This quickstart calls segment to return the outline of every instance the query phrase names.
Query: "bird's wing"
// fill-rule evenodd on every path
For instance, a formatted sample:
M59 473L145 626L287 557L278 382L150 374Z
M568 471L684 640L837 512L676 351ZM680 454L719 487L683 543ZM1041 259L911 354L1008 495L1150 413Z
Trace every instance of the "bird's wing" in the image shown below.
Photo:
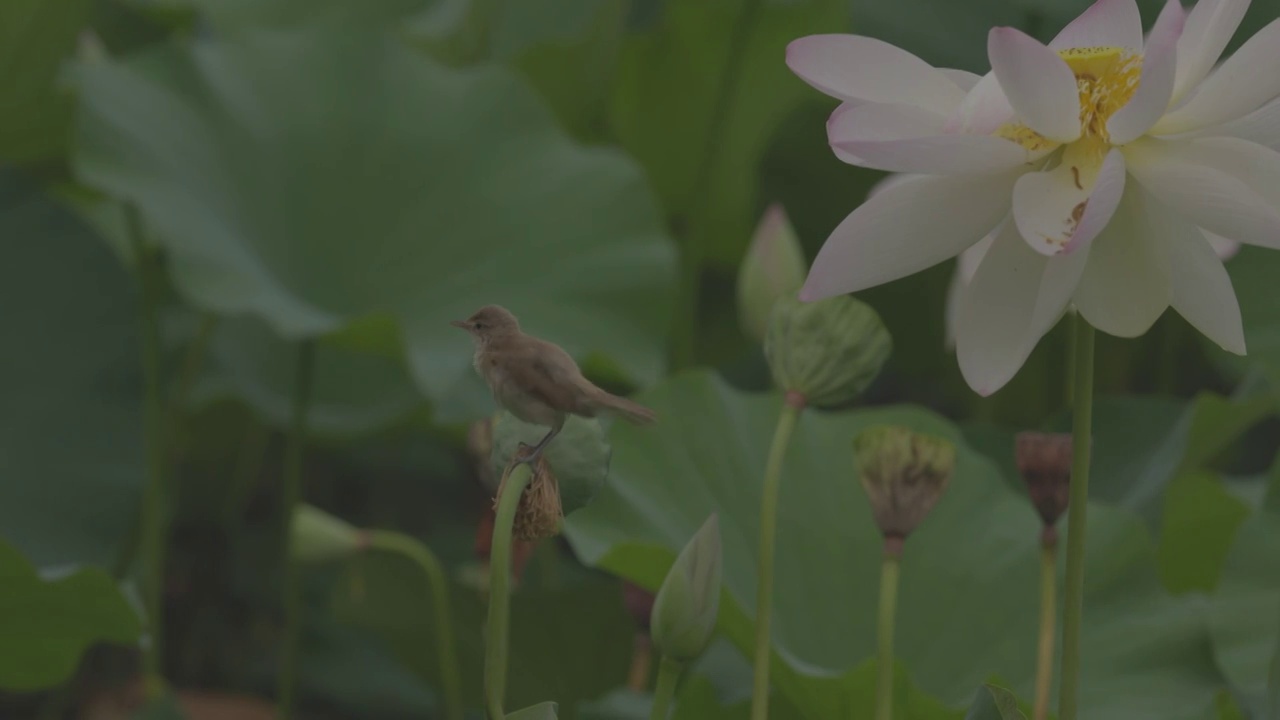
M515 364L523 388L548 405L563 412L585 414L577 379L580 374L571 356L560 348L549 343L528 343L521 353L521 361Z

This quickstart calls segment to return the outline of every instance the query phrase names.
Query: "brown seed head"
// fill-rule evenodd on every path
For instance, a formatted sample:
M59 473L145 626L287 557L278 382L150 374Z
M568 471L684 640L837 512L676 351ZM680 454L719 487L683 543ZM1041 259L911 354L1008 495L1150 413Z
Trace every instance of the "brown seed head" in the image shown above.
M955 446L946 439L918 433L902 426L876 426L863 431L854 438L855 459L861 482L870 500L875 520L884 537L906 538L926 517L948 486L955 467Z
M1015 458L1018 471L1027 489L1031 501L1046 526L1053 526L1068 507L1073 445L1070 433L1047 433L1026 431L1018 434L1015 440Z
M557 480L544 455L540 455L535 462L533 478L525 489L516 512L513 524L513 538L517 540L535 540L553 537L559 534L564 516ZM517 465L514 460L508 466L494 500L495 509L510 473Z

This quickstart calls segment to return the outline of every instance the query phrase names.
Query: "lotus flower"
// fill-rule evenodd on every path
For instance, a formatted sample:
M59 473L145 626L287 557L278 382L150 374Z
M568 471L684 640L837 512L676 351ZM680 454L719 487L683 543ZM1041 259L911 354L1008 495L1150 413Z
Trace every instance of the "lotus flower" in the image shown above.
M1280 139L1280 20L1266 26L1219 66L1214 67L1248 7L1248 0L1203 0L1187 13L1176 0L1169 0L1145 38L1135 0L1098 0L1046 45L1011 27L994 27L987 38L992 71L982 77L959 70L935 68L909 53L876 39L853 35L815 35L792 41L786 54L789 67L811 86L842 101L827 124L834 154L849 164L900 173L845 219L826 241L811 268L799 298L810 301L880 285L971 250L972 278L955 292L955 342L960 369L973 390L987 396L1009 381L1041 338L1071 305L1094 327L1121 338L1141 336L1170 305L1210 339L1233 354L1246 352L1239 307L1215 243L1245 243L1280 249L1280 154L1268 148Z
M975 244L959 254L954 272L948 288L945 311L945 345L947 350L954 350L956 327L961 294L971 281L981 261L994 240L995 233L986 236ZM1234 256L1240 248L1240 243L1208 232L1205 235L1218 258L1224 262ZM872 186L868 193L870 197L908 176L895 174L889 176Z

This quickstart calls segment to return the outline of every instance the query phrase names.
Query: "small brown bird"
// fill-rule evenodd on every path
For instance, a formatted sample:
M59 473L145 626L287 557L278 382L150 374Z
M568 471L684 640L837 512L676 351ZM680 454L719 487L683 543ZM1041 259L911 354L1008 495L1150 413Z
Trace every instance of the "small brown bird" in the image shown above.
M469 331L475 343L474 367L490 388L496 402L521 421L549 427L549 431L527 455L517 457L518 462L532 462L562 429L568 415L594 417L603 412L612 412L635 424L649 424L657 418L654 411L630 400L610 394L586 379L571 356L557 345L522 332L517 319L509 310L497 305L486 305L465 320L454 320L449 324Z

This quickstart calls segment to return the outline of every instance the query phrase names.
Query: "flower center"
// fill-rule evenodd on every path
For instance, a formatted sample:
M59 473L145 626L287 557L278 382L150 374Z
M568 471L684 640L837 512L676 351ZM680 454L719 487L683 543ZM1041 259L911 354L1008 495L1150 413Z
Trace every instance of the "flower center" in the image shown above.
M1141 75L1142 56L1114 47L1069 48L1059 53L1075 75L1079 96L1082 139L1095 138L1105 143L1110 142L1106 124L1111 115L1128 103L1136 91Z
M1142 56L1117 47L1088 47L1062 50L1059 54L1075 75L1080 107L1081 137L1072 144L1079 154L1099 158L1105 154L1110 142L1106 124L1111 115L1128 103L1136 91L1141 76ZM1044 137L1020 123L1007 123L995 131L994 135L1017 143L1032 152L1044 151L1056 147L1057 143Z

